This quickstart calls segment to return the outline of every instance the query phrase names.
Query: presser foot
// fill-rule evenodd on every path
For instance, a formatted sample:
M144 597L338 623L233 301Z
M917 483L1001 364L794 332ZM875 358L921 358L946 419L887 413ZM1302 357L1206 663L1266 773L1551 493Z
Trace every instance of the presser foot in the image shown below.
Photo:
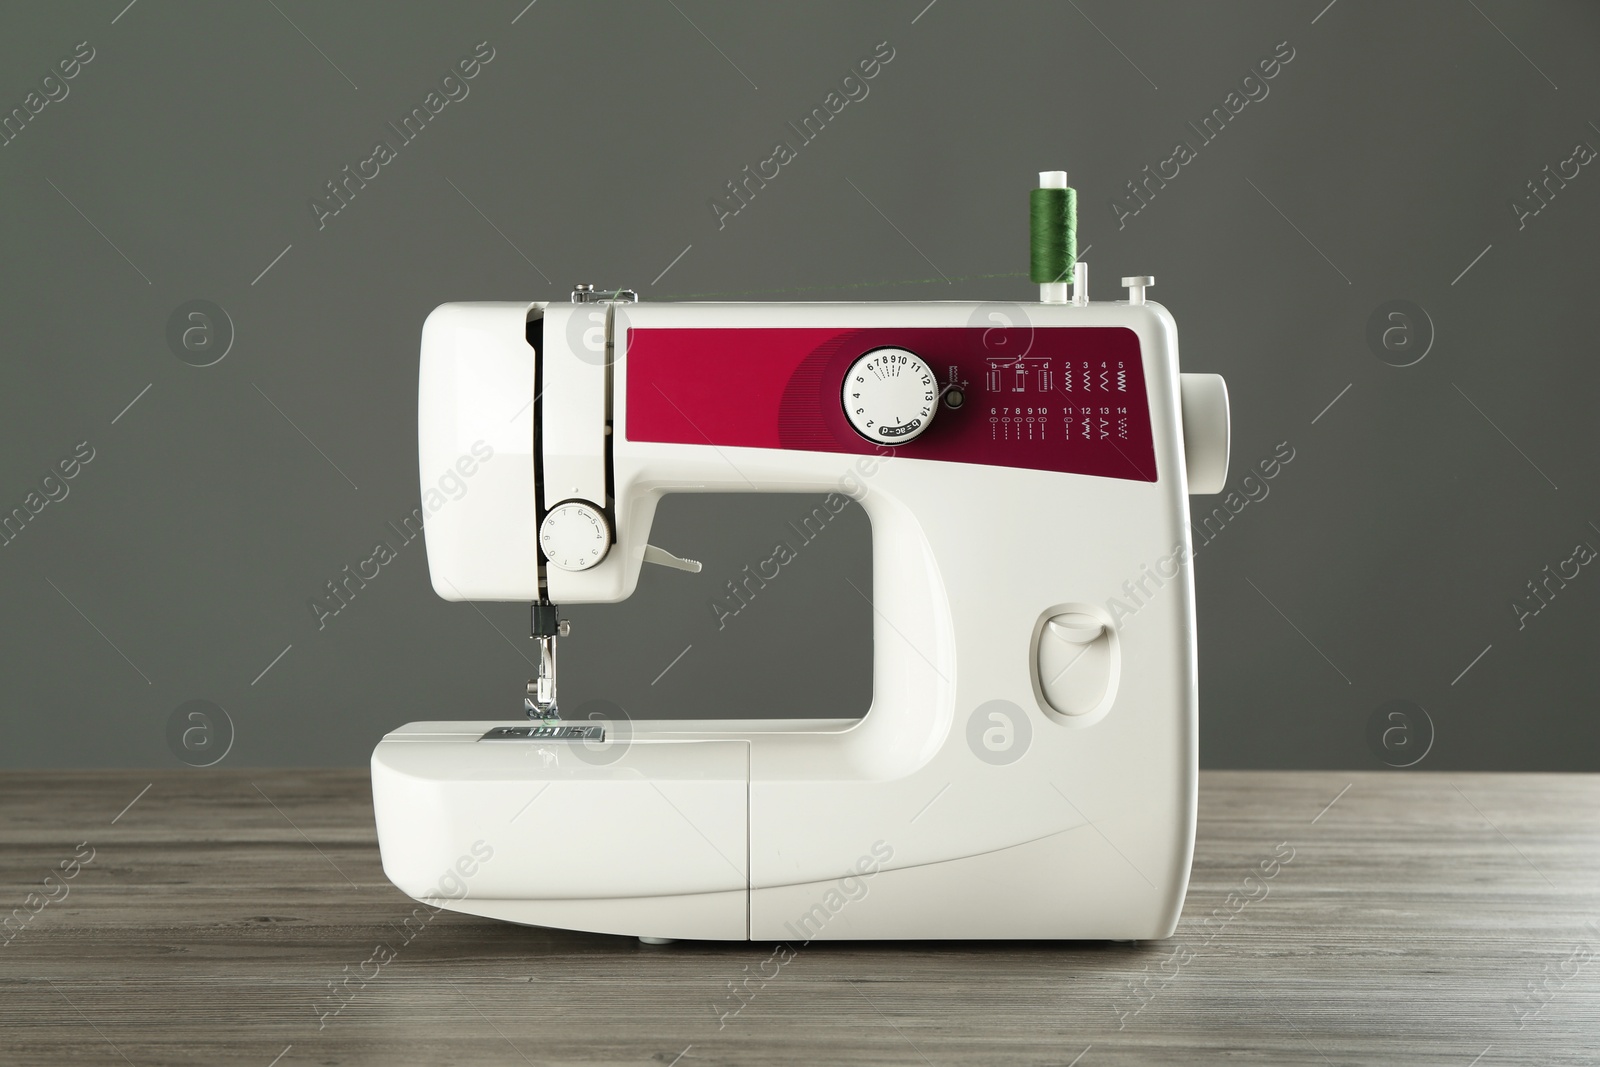
M531 605L530 637L538 643L540 656L537 677L528 681L526 686L524 708L527 717L545 723L560 721L557 703L557 669L556 648L557 638L570 634L570 623L557 617L558 609L555 605L541 602Z
M524 710L526 717L530 720L546 724L560 722L561 718L558 708L554 703L544 704L535 698L534 692L536 687L536 682L532 679L528 683L528 691L524 701Z

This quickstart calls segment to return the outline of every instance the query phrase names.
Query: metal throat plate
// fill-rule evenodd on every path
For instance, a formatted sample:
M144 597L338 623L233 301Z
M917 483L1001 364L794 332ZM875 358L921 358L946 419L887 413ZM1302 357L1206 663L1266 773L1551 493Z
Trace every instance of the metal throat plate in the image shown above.
M505 726L493 728L480 737L479 741L559 741L592 742L605 741L605 727L593 725L543 724L526 726Z

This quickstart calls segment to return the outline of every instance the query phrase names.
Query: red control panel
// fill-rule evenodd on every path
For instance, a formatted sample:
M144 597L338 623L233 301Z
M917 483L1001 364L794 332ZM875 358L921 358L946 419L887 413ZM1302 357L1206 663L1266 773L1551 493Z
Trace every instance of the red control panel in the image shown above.
M846 420L840 390L852 362L871 350L890 347L912 351L933 370L943 397L924 433L892 451L902 457L1055 471L1151 482L1158 476L1138 336L1125 327L959 328L630 328L627 332L625 437L630 441L871 454L890 450L859 435Z

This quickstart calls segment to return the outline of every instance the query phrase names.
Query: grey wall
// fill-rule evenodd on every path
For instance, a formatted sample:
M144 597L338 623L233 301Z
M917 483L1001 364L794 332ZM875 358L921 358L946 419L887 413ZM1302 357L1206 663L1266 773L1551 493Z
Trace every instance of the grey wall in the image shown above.
M1039 168L1071 169L1099 297L1123 274L1152 272L1180 328L1185 368L1226 374L1233 399L1236 513L1198 554L1203 760L1209 766L1370 767L1411 762L1422 768L1595 769L1599 567L1583 565L1540 606L1526 585L1600 540L1596 476L1593 234L1600 231L1600 167L1566 163L1578 142L1600 147L1600 9L1588 4L1287 2L1225 4L748 3L325 4L98 2L9 5L0 16L0 107L16 108L81 40L94 56L1 152L0 506L19 506L82 441L94 454L1 552L0 759L6 766L177 766L168 723L188 700L220 705L236 732L224 765L361 763L384 730L415 718L510 716L527 673L524 608L446 604L430 593L421 544L412 544L322 630L306 602L414 507L417 333L428 310L449 299L560 299L574 281L637 286L652 300L718 294L811 299L1027 299L1025 197ZM860 713L869 695L870 612L846 583L870 581L865 517L847 511L764 596L718 633L711 588L769 552L807 500L669 500L654 540L708 563L706 579L655 570L627 605L571 610L578 630L562 649L566 700L611 699L635 715ZM707 201L886 40L895 54L874 80L746 209L719 224ZM426 96L456 61L487 40L493 61L345 207L319 227L308 202ZM234 336L224 359L202 368L178 359L166 333L169 315L195 298L224 308ZM1294 54L1208 145L1192 129L1265 58ZM1182 139L1197 153L1133 215L1109 205ZM1369 319L1394 300L1411 301L1409 349L1369 341ZM1545 167L1579 169L1535 216L1511 208ZM1295 457L1268 483L1239 481L1284 442Z

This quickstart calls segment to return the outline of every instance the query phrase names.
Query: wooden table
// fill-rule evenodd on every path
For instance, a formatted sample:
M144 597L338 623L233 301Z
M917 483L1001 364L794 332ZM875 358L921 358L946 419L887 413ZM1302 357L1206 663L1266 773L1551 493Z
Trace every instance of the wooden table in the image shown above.
M772 946L683 943L655 948L630 939L517 927L444 912L405 924L416 908L381 875L365 771L13 773L0 779L0 903L15 916L0 954L0 1062L7 1064L657 1064L1080 1064L1595 1064L1600 1056L1600 776L1212 771L1202 776L1199 840L1188 901L1176 938L1160 943L811 944L741 1004L729 991L772 956Z

